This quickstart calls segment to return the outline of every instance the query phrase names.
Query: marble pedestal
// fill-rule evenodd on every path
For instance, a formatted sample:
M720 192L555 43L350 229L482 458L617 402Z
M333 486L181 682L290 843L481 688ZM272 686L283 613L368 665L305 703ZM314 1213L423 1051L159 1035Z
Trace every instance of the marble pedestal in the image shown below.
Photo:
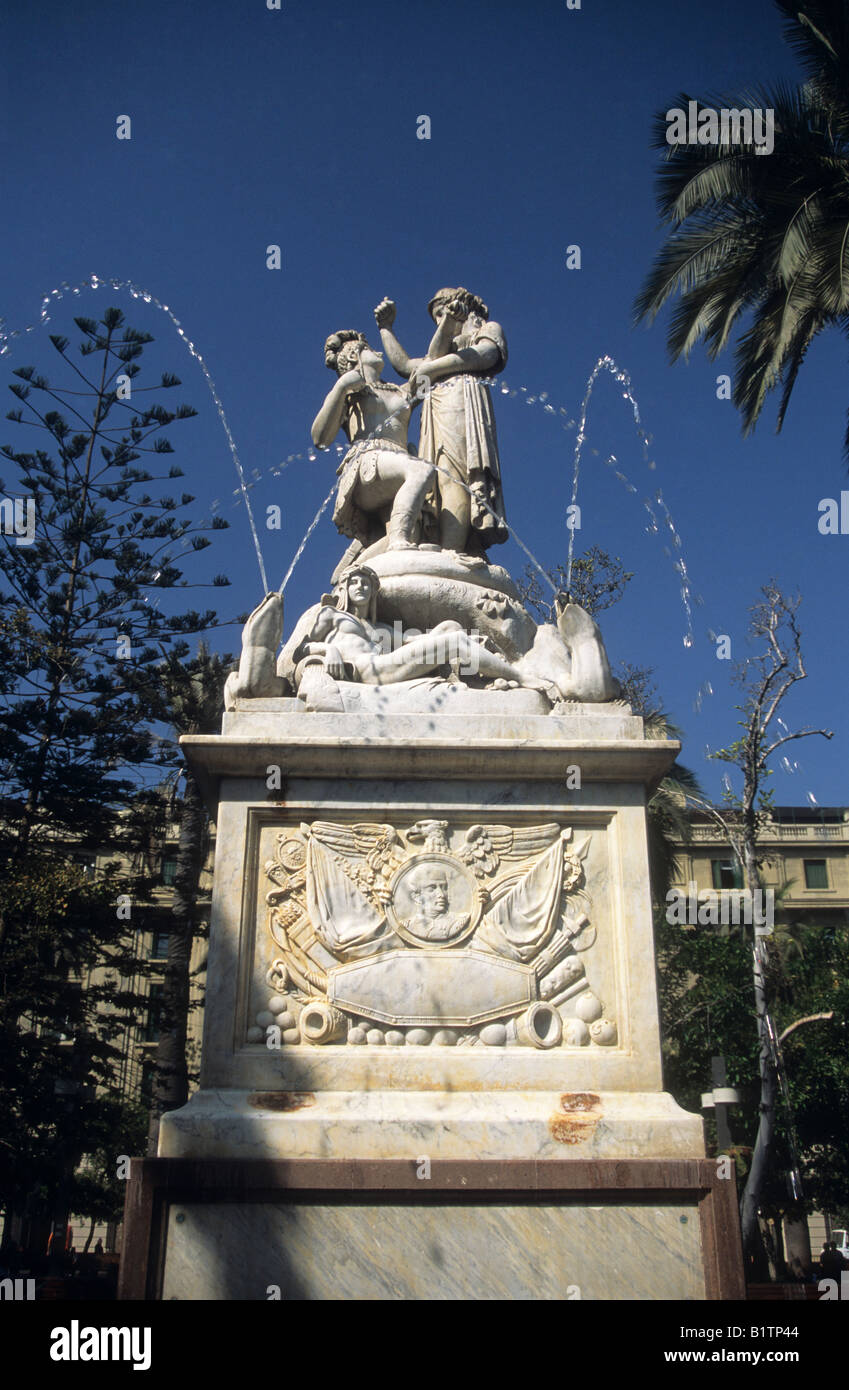
M616 706L574 706L566 716L532 714L484 691L478 714L397 713L377 702L366 713L310 714L299 700L245 700L226 716L221 734L182 740L218 824L200 1090L182 1110L163 1116L159 1161L512 1165L514 1191L545 1167L636 1159L670 1162L704 1157L702 1122L663 1093L647 859L645 801L678 752L678 744L645 738L642 721ZM443 873L449 902L441 917L425 920L414 908L420 864ZM675 1269L692 1271L687 1296L705 1297L704 1249L676 1240L669 1278ZM576 1223L574 1194L559 1230L564 1252L624 1230ZM538 1262L539 1219L511 1216L523 1268ZM208 1211L198 1218L195 1240L225 1250L230 1221ZM163 1283L167 1298L189 1233L168 1227ZM469 1214L468 1238L483 1253L496 1229ZM409 1262L399 1226L391 1259L399 1270ZM356 1297L356 1282L305 1297ZM351 1241L376 1211L345 1220ZM537 1297L511 1275L514 1297ZM381 1297L378 1283L363 1283L362 1297ZM663 1246L666 1217L649 1223Z

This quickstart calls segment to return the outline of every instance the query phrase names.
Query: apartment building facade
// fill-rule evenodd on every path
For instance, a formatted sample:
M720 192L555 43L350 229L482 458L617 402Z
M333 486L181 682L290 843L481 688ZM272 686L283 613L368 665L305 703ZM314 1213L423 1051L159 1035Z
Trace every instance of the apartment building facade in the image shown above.
M132 974L121 977L122 987L139 1000L134 1021L122 1030L114 1045L116 1051L110 1089L113 1095L148 1108L152 1096L168 950L180 827L174 823L167 825L142 858L126 859L107 846L93 855L62 843L60 852L78 864L92 878L99 877L108 864L118 862L129 873L143 873L155 881L144 902L127 904ZM215 836L214 826L209 826L199 886L198 928L190 963L190 1007L188 1019L187 1057L190 1079L199 1070L207 948L206 931L210 907ZM88 1240L91 1249L99 1239L107 1252L120 1249L120 1224L96 1222L93 1228L87 1213L71 1213L68 1240L78 1252ZM106 975L116 973L110 964L101 964L67 981L82 993L103 982ZM27 1218L11 1218L10 1238L25 1249L37 1241ZM73 1048L71 1031L55 1035L59 1048Z
M759 837L764 887L776 890L776 913L785 920L821 921L839 914L841 920L849 921L849 809L841 807L809 807L787 806L773 808L771 819ZM672 886L684 893L693 882L698 893L742 888L742 874L721 824L706 812L694 812L691 818L692 840L677 846L678 871Z

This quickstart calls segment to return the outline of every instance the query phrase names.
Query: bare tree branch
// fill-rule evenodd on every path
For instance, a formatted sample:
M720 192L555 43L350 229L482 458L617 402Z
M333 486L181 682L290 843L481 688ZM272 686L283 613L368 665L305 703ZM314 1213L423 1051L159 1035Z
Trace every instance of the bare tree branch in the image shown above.
M796 739L819 735L829 739L833 738L833 731L822 729L803 729L783 736L774 742L764 750L763 755L764 759L768 758L776 749L789 741Z
M797 1020L786 1028L780 1035L778 1039L779 1045L797 1029L805 1024L817 1021L828 1021L834 1018L834 1011L828 1011L806 1016Z

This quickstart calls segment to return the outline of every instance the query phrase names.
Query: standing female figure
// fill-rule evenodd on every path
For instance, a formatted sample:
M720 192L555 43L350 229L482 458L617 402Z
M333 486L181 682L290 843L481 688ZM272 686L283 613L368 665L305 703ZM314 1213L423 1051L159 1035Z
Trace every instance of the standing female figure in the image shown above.
M465 288L443 288L436 293L427 308L437 327L424 358L409 358L392 331L396 305L386 298L374 311L386 353L396 371L409 378L413 394L424 396L419 454L436 466L440 503L440 540L442 548L483 555L489 546L507 540L498 445L491 395L483 376L500 372L507 362L507 342L501 325L490 320L487 305Z

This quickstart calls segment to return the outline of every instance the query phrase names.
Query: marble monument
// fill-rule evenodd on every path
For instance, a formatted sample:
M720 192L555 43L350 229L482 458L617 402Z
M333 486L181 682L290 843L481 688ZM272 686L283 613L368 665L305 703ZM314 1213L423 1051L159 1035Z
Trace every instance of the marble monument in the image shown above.
M334 520L348 547L307 610L284 625L283 597L267 594L245 625L239 669L228 678L222 733L182 740L218 824L201 1084L185 1108L162 1117L160 1155L191 1160L521 1163L697 1159L704 1156L701 1118L682 1111L662 1087L646 830L646 800L677 754L679 744L650 737L620 695L597 623L566 594L557 596L555 623L534 622L512 577L487 554L509 534L490 380L508 360L505 333L476 294L455 287L438 291L428 307L435 328L423 357L409 357L394 334L395 305L384 299L375 312L382 345L401 382L383 382L383 358L357 329L329 335L323 355L335 378L311 429L315 446L328 449L342 429L350 446L340 465ZM698 1242L677 1252L663 1279L672 1287L676 1260L699 1298ZM304 1296L383 1297L365 1280L353 1288ZM581 1223L566 1224L563 1250L579 1261ZM409 423L421 406L420 439L409 443Z

